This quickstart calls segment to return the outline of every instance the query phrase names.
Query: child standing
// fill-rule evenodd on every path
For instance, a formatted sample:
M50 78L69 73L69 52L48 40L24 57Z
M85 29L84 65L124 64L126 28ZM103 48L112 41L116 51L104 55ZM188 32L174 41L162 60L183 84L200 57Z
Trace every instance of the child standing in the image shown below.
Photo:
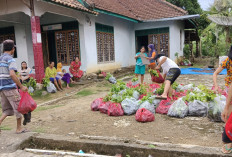
M138 78L139 75L141 75L141 84L143 84L145 71L146 70L146 66L144 65L140 56L142 54L144 54L147 58L147 54L145 52L146 50L144 46L143 46L140 51L140 52L137 53L135 57L136 61L135 72L136 77Z

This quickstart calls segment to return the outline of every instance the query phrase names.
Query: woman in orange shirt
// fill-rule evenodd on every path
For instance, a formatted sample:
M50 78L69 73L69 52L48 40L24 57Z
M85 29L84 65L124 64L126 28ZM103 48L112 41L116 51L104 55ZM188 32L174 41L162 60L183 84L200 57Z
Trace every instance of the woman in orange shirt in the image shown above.
M148 58L150 61L149 69L150 68L151 69L155 69L156 65L155 60L154 59L156 55L155 48L154 44L149 44L148 47L149 52L148 57Z

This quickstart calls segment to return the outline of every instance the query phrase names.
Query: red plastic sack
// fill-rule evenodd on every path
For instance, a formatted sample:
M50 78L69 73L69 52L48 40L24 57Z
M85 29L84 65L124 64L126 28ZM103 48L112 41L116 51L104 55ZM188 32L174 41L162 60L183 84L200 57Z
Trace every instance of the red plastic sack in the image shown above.
M102 102L104 103L100 104L98 108L101 113L107 114L109 106L111 103L112 102Z
M124 114L124 112L121 106L121 104L117 103L111 103L109 106L108 111L108 115L111 116L123 116Z
M158 83L163 83L164 81L164 79L162 75L161 75L159 70L157 70L157 71L159 75L159 77L154 77L156 76L152 75L152 81Z
M165 114L167 114L169 109L171 106L172 105L171 100L169 97L167 100L162 100L159 105L156 109L156 113Z
M136 120L136 121L141 122L151 122L155 120L155 118L154 114L150 112L151 111L144 109L146 108L142 108L137 111L135 116Z
M98 106L99 108L99 105L103 103L103 98L99 98L95 100L94 100L91 105L91 110L94 111L98 111L99 110Z
M154 90L161 87L159 84L151 84L149 85L152 90Z
M230 116L227 122L226 121L225 130L226 134L231 141L232 139L232 114L230 114Z
M24 92L20 91L21 99L19 103L18 110L17 108L18 112L20 112L22 114L28 114L26 113L31 112L33 111L37 108L37 104L36 103L33 99L28 92Z
M226 89L222 90L219 86L218 90L219 94L224 95L226 98L228 96L227 91ZM214 90L215 88L215 86L213 86L211 90ZM228 88L228 87L227 86L227 88Z

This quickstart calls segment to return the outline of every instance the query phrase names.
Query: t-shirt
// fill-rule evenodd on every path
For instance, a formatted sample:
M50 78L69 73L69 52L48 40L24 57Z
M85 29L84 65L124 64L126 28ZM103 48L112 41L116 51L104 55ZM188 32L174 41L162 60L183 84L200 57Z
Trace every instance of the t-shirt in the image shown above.
M144 65L142 61L141 57L138 57L136 61L136 65L141 66L143 66ZM141 52L139 52L135 55L137 56L141 54ZM144 54L147 58L147 54L145 53Z
M177 64L173 61L171 59L167 58L167 59L161 66L163 70L163 74L167 74L170 69L173 68L179 68ZM160 56L159 62L161 62L161 60L166 56L162 56L161 58Z
M46 76L46 78L55 78L57 74L57 71L55 67L52 68L52 70L49 66L48 68L47 66L45 74Z
M15 60L12 56L7 53L5 53L0 56L0 91L3 90L15 89L17 88L15 83L14 82L11 78L10 75L10 70L18 71L17 70L17 68Z
M223 69L227 69L227 76L225 78L225 85L228 86L232 83L232 60L228 57L220 64Z
M28 68L23 70L21 69L18 70L19 74L19 76L20 74L23 79L28 77L31 72L31 70L32 69Z

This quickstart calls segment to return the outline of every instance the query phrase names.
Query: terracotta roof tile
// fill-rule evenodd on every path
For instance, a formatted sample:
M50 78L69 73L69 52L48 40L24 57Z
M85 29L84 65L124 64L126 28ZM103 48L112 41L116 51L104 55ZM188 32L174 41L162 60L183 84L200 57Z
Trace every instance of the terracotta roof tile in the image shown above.
M94 14L98 14L97 12L90 10L85 7L80 3L76 0L49 0L52 2L56 3L69 7L83 11L84 11Z
M186 11L164 0L86 0L87 3L92 4L94 3L95 7L95 8L107 11L125 16L134 19L142 21L160 19L164 18L168 18L182 16L186 15L187 13Z

